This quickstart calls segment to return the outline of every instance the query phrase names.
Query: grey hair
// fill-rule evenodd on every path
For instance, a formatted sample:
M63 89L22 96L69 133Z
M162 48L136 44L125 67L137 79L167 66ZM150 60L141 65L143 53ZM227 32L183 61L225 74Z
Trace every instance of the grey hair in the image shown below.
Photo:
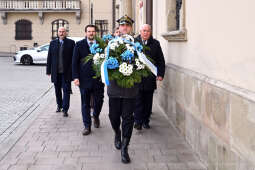
M140 30L144 29L145 26L149 27L150 30L152 30L151 25L147 24L143 24L142 26L141 24Z

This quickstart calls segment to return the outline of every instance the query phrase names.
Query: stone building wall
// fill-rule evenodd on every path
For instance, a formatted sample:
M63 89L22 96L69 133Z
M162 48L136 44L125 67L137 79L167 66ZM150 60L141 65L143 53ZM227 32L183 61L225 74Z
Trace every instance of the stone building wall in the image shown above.
M154 99L156 105L169 120L172 124L186 140L192 148L199 156L204 163L208 166L208 170L254 170L255 154L254 146L255 134L254 112L255 106L255 93L250 91L245 90L208 77L204 75L171 64L167 64L165 79L158 89Z

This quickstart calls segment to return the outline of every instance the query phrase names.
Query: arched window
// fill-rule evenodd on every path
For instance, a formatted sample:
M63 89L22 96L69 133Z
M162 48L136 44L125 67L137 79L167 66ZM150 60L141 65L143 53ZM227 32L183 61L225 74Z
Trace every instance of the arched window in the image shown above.
M52 39L54 39L58 37L57 32L58 34L58 28L61 27L65 27L68 34L69 30L69 24L66 20L60 19L57 20L53 21L52 24Z
M32 23L30 21L26 20L20 20L16 22L15 25L16 30L15 28L16 35L15 33L15 40L31 40L32 38Z

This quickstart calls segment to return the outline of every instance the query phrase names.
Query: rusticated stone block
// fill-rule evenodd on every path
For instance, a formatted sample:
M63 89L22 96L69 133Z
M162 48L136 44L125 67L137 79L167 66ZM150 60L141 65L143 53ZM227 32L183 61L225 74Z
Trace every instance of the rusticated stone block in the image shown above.
M199 131L199 136L197 140L198 140L198 147L196 151L199 155L201 159L205 161L207 164L208 162L208 145L210 136L210 132L207 127L206 127L202 124L200 124Z
M236 168L236 163L238 159L238 157L231 151L229 147L221 145L218 145L217 148L217 158L218 166L218 170L235 170Z
M208 123L209 127L221 138L226 142L229 143L229 117L229 94L225 91L215 87L208 84L207 84L205 89L204 87L205 93L205 107L206 115L205 113L206 118L206 122L204 123Z
M211 170L216 170L217 164L217 146L216 141L213 137L209 137L208 146L208 165L209 165L208 169Z
M166 70L164 77L164 80L161 82L159 83L163 84L161 86L168 94L169 96L169 92L171 87L170 82L171 84L170 79L170 70Z
M176 76L176 80L175 84L176 88L176 98L177 102L182 103L184 103L184 86L183 75L182 73L178 73L177 71Z
M176 95L176 71L172 70L170 70L170 74L168 78L170 79L169 83L170 81L169 90L169 95L173 97L177 96Z
M188 108L189 108L193 100L193 94L192 96L193 92L193 88L194 84L192 77L188 76L184 76L184 97L187 109Z
M185 136L185 110L183 106L177 102L176 105L176 123L177 127L179 130L181 134Z
M199 130L200 128L199 123L190 113L186 112L185 117L185 124L186 122L185 126L186 127L185 129L186 131L185 135L186 135L185 137L188 142L192 147L193 150L198 150L199 138Z
M168 110L168 95L164 89L162 88L161 88L157 90L158 101L159 105L164 111L166 113Z
M198 117L202 116L201 115L202 107L201 109L202 91L202 82L198 80L195 80L194 83L194 105L192 110L194 111L193 114L194 114Z
M231 128L233 143L234 147L236 148L248 158L251 160L255 161L255 132L254 134L255 128L254 113L255 103L249 101L241 97L235 95L231 95L230 97L231 109Z

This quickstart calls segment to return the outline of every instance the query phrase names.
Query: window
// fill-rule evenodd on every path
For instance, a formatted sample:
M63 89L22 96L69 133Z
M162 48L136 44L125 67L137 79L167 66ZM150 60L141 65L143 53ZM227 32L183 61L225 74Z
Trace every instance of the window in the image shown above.
M167 15L167 33L165 33L162 35L166 40L171 41L187 41L187 32L185 26L185 0L168 0L166 1Z
M57 20L53 21L52 24L52 39L56 39L58 36L58 31L59 27L65 27L68 34L69 30L69 24L66 20L60 19Z
M32 38L32 23L30 21L26 20L20 20L15 23L16 31L15 40L31 40Z
M108 20L95 20L95 24L98 29L98 33L100 37L101 35L101 37L106 34L108 33Z
M48 51L49 47L48 43L47 45L42 46L39 48L43 51Z

